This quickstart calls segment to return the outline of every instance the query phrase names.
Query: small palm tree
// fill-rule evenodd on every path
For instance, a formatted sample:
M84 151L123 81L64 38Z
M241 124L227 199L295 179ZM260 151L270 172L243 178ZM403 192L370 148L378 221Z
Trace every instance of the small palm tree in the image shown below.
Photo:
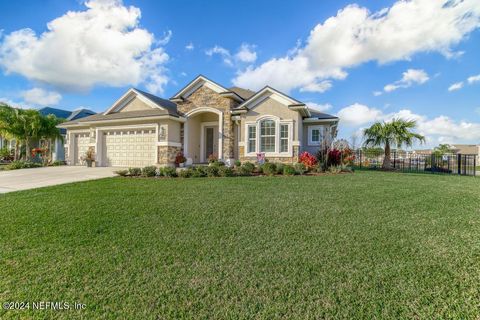
M367 147L380 147L384 146L385 155L382 167L385 169L391 169L391 147L394 146L400 149L402 146L411 147L414 141L424 142L426 137L410 131L416 127L416 123L415 121L399 119L394 119L390 122L376 122L371 127L364 130L364 134L365 140L364 145Z

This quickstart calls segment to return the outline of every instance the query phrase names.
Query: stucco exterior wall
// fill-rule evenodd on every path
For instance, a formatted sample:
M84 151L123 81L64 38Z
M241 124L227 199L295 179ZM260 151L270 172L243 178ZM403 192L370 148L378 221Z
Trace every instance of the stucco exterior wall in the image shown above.
M137 97L136 97L130 101L125 107L118 111L119 112L137 111L142 110L148 110L153 109Z

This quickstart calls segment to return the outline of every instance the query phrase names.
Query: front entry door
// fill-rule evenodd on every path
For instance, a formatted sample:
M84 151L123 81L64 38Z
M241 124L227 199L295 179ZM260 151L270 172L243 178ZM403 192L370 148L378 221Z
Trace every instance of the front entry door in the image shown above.
M208 157L213 154L218 157L218 126L207 126L209 127L205 127L205 133L204 131L205 139L205 150L204 157L205 161L208 161Z

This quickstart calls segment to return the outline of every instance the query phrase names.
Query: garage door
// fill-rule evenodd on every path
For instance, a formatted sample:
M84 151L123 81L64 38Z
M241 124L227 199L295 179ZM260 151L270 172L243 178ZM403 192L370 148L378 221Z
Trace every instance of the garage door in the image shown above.
M84 157L89 147L90 142L90 138L89 133L79 133L74 135L74 165L81 165L83 164L81 158Z
M130 130L125 130L105 131L103 137L103 159L105 167L106 166L141 167L149 165L153 165L156 161L155 156L156 156L155 131L154 129L132 129Z

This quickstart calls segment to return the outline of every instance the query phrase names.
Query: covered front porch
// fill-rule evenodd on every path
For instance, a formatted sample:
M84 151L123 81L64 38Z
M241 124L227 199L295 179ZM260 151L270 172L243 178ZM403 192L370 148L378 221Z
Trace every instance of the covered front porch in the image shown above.
M219 159L223 159L223 112L214 108L205 107L193 110L185 115L187 120L184 124L184 153L188 163L196 164L207 163L210 156L211 157L215 157Z

